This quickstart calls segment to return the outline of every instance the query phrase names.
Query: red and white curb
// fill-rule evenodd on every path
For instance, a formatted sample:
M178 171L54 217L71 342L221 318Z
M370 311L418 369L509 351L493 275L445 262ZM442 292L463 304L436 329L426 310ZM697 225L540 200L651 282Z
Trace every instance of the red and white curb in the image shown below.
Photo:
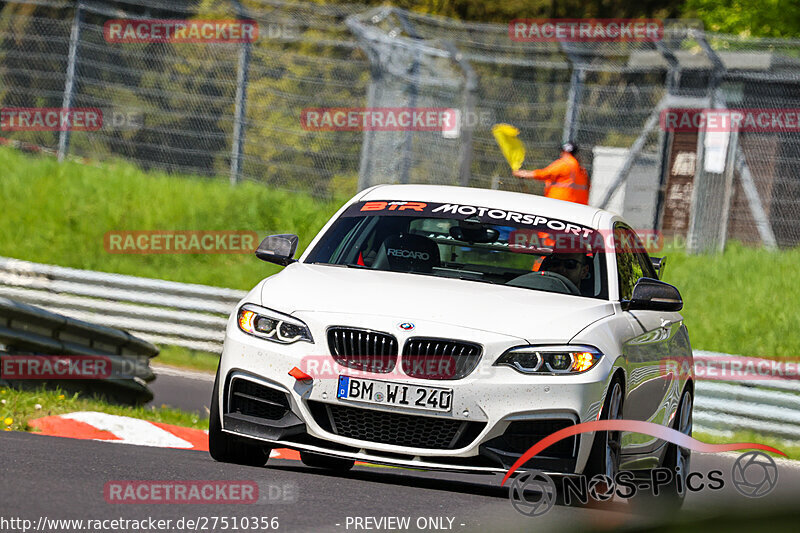
M207 431L110 414L90 411L84 411L29 420L28 425L37 430L36 434L81 439L96 440L135 445L168 448L208 451L208 435ZM271 457L282 459L299 460L299 452L287 449L272 450Z

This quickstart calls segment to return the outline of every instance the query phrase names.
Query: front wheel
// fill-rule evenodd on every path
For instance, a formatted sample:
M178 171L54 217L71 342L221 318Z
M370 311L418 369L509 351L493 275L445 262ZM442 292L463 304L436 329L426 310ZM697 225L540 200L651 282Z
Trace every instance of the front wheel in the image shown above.
M670 442L666 452L663 466L673 472L672 482L661 488L659 495L666 505L676 510L681 506L685 497L686 479L689 473L691 455L691 451ZM682 394L673 428L690 437L692 432L692 419L693 397L691 390L685 390Z
M691 451L672 443L668 443L662 466L671 472L671 479L669 483L659 486L659 493L656 497L652 490L646 490L638 491L636 497L631 500L641 513L659 513L667 515L678 511L684 502L686 491L686 480L690 470ZM688 389L682 393L672 428L686 435L692 436L692 419L693 393Z
M589 478L598 475L606 476L613 483L619 470L621 451L621 431L596 432L594 441L585 471ZM623 395L622 386L619 380L615 379L610 386L600 418L604 420L618 420L622 418Z
M217 461L248 466L264 466L267 462L272 449L265 446L244 441L222 431L218 398L220 373L218 368L214 384L211 402L209 426L209 450L211 457Z

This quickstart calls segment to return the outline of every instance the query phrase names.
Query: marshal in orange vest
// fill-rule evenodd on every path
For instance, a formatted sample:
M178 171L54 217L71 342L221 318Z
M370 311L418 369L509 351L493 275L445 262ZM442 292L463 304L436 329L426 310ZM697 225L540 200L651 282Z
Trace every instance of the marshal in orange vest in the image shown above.
M521 170L513 171L513 175L520 178L533 179L545 182L545 197L552 198L588 205L589 195L589 177L587 172L580 164L574 155L577 151L577 146L573 143L569 142L562 145L561 157L543 169L531 170Z

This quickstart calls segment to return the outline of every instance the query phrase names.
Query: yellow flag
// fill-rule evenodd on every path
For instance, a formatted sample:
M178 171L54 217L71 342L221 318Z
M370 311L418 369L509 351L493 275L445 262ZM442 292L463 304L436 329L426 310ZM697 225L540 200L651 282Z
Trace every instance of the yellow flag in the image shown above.
M525 149L522 143L517 137L520 132L517 128L508 124L501 123L492 126L492 132L504 156L508 162L512 170L519 170L523 163L525 156Z

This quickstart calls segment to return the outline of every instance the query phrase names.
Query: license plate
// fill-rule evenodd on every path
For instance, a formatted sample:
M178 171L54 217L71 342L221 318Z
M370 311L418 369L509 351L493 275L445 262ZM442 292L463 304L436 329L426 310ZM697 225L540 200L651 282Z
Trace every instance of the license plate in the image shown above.
M340 375L338 383L337 398L341 399L379 405L387 405L441 412L450 412L452 408L452 389L393 383L379 380L356 378Z

